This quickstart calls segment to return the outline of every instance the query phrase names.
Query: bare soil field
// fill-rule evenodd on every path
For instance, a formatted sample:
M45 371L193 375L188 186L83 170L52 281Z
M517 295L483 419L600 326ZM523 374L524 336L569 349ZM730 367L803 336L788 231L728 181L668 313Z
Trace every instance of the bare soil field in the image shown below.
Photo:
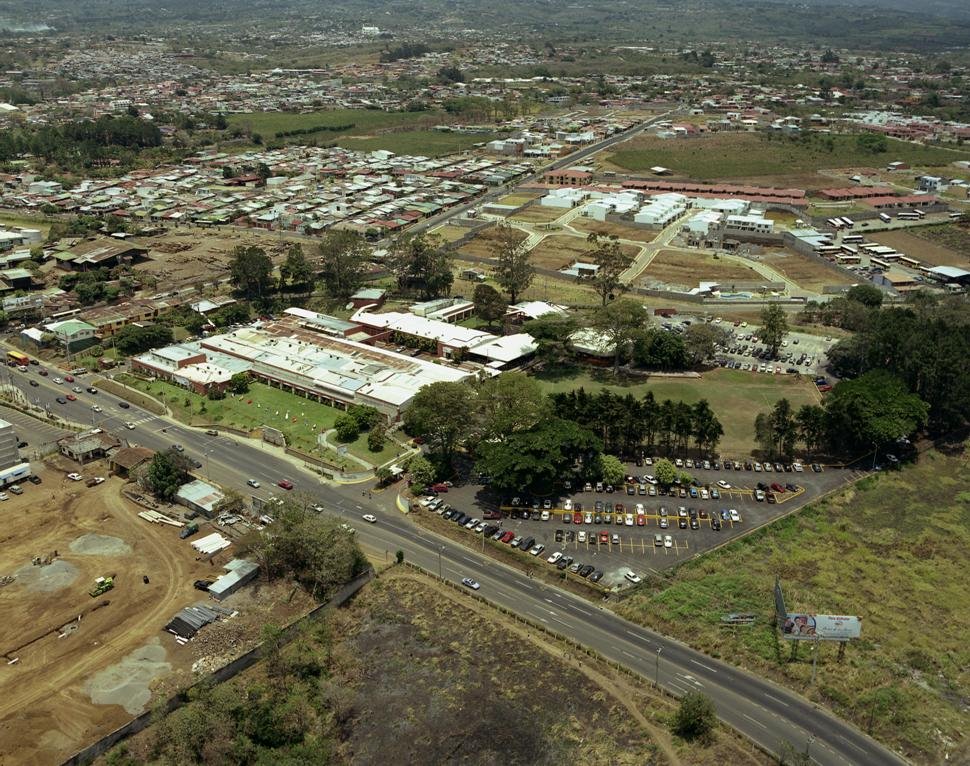
M537 199L542 195L538 193L520 192L516 192L505 196L497 200L498 204L516 206L520 206Z
M441 238L442 242L447 243L453 242L459 239L467 233L467 229L461 226L445 225L434 229L431 233Z
M839 285L852 284L859 280L852 279L849 275L827 267L812 258L789 251L777 249L766 251L762 256L763 262L807 290L819 291L825 285Z
M701 281L717 281L728 282L732 280L741 281L763 280L762 276L748 267L722 259L716 259L712 256L699 253L693 254L665 250L659 252L645 270L640 274L640 279L647 282L660 281L670 284L694 287Z
M41 473L42 485L25 484L25 493L5 502L0 575L15 578L0 588L0 614L5 615L1 646L6 662L18 658L0 674L0 765L57 763L148 707L158 681L172 673L188 673L196 656L195 641L182 648L162 628L180 608L207 598L192 587L194 579L213 579L232 556L232 547L211 563L198 560L188 541L180 540L176 527L150 524L136 515L141 508L120 495L122 481L113 477L94 489L66 479L64 469L77 470L72 464L50 464ZM98 576L114 575L115 588L93 599L88 593ZM87 475L107 475L105 466L87 465ZM33 565L32 558L53 556L52 564Z
M492 249L498 239L500 231L498 226L492 226L482 230L471 240L460 247L457 252L473 257L490 259L494 258ZM528 235L523 231L516 229L511 230L519 242L524 241Z
M554 221L569 212L568 208L545 207L538 205L533 205L510 217L510 220L528 223L548 223Z
M536 267L558 270L571 265L577 260L584 261L590 261L589 252L593 246L580 237L564 235L552 235L542 240L532 251L532 262ZM636 256L639 248L629 245L621 245L621 250L632 258Z
M602 222L586 218L580 217L572 221L569 226L579 231L590 233L595 233L609 236L614 235L620 238L645 243L652 242L656 236L656 232L631 225L606 221Z
M931 266L954 266L967 268L970 263L970 249L963 252L936 243L927 238L905 231L889 231L873 234L870 238L878 243L892 247L905 254Z

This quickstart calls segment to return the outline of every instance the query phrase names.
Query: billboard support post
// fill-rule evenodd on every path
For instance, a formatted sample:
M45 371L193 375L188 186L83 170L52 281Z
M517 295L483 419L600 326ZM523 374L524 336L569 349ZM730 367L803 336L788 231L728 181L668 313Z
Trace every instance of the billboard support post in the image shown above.
M817 662L819 650L819 637L816 633L814 641L812 668L812 673L810 682L810 686L815 684L817 669Z
M837 658L837 662L841 664L844 659L845 653L845 647L847 642L843 641L839 643L839 648Z

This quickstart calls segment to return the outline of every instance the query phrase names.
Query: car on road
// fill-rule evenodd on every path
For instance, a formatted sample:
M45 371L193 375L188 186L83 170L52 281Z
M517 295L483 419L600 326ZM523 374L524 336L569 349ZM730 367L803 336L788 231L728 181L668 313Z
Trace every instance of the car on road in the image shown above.
M636 574L631 570L627 570L624 574L624 578L633 584L637 584L641 582L643 578Z
M172 449L179 453L184 452L184 448L182 444L176 443L177 444L173 444Z
M125 401L119 401L118 403L118 407L122 409L129 409L131 404Z
M92 386L88 386L86 390L89 394L97 394L99 390Z
M91 410L94 412L99 413L103 412L103 408L99 405L96 404L91 406Z
M372 514L362 514L362 519L372 524L377 522L377 517Z
M63 379L59 377L55 377L51 380L56 384L61 384L63 383Z
M82 393L83 389L79 386L74 386L73 388L72 386L72 391L76 394Z
M260 482L254 479L249 479L246 484L250 487L255 488L259 488L260 486Z
M479 590L481 586L478 582L473 579L469 578L462 578L461 584L473 590Z
M74 383L75 379L73 375L68 374L64 376L64 381L70 383Z
M55 401L59 404L63 405L67 403L67 399L63 397L57 397Z
M37 381L32 379L29 381L29 385L33 387L38 387L39 385Z
M67 476L68 479L74 481L81 481L83 477L79 474L75 472L71 473L68 473Z
M70 394L70 393L65 396L66 400L71 401L76 401L77 397L73 394Z
M287 490L291 490L295 487L292 481L284 478L279 480L276 485L281 488Z
M131 422L125 422L125 428L129 430L134 430L136 426L135 423Z

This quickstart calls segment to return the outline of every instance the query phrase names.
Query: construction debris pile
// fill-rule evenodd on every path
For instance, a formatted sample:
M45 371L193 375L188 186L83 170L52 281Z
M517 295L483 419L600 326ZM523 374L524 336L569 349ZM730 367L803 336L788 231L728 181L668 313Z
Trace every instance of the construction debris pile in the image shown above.
M218 552L227 548L231 545L231 540L216 532L194 541L191 544L193 548L203 555L210 556Z

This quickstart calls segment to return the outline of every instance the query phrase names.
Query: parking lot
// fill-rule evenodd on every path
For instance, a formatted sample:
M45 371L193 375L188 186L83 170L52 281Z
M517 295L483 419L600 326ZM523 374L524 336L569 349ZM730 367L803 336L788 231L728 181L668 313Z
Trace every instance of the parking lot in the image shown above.
M586 577L602 572L598 583L606 588L622 584L628 571L641 575L666 569L804 505L854 476L853 471L827 467L816 474L807 463L802 471L687 467L697 486L672 487L669 493L649 482L650 466L627 466L630 481L613 488L595 486L555 497L496 496L486 487L471 485L451 488L439 496L439 514L444 506L467 515L462 525L476 519L476 524L467 530L471 540L486 530L475 532L487 523L494 538L510 543L516 538L542 548L535 556L536 566L559 566L576 572L577 565L593 568ZM759 483L769 488L768 494L757 491ZM562 555L550 564L547 560L557 552ZM770 490L773 483L784 491ZM573 559L564 567L563 558Z

